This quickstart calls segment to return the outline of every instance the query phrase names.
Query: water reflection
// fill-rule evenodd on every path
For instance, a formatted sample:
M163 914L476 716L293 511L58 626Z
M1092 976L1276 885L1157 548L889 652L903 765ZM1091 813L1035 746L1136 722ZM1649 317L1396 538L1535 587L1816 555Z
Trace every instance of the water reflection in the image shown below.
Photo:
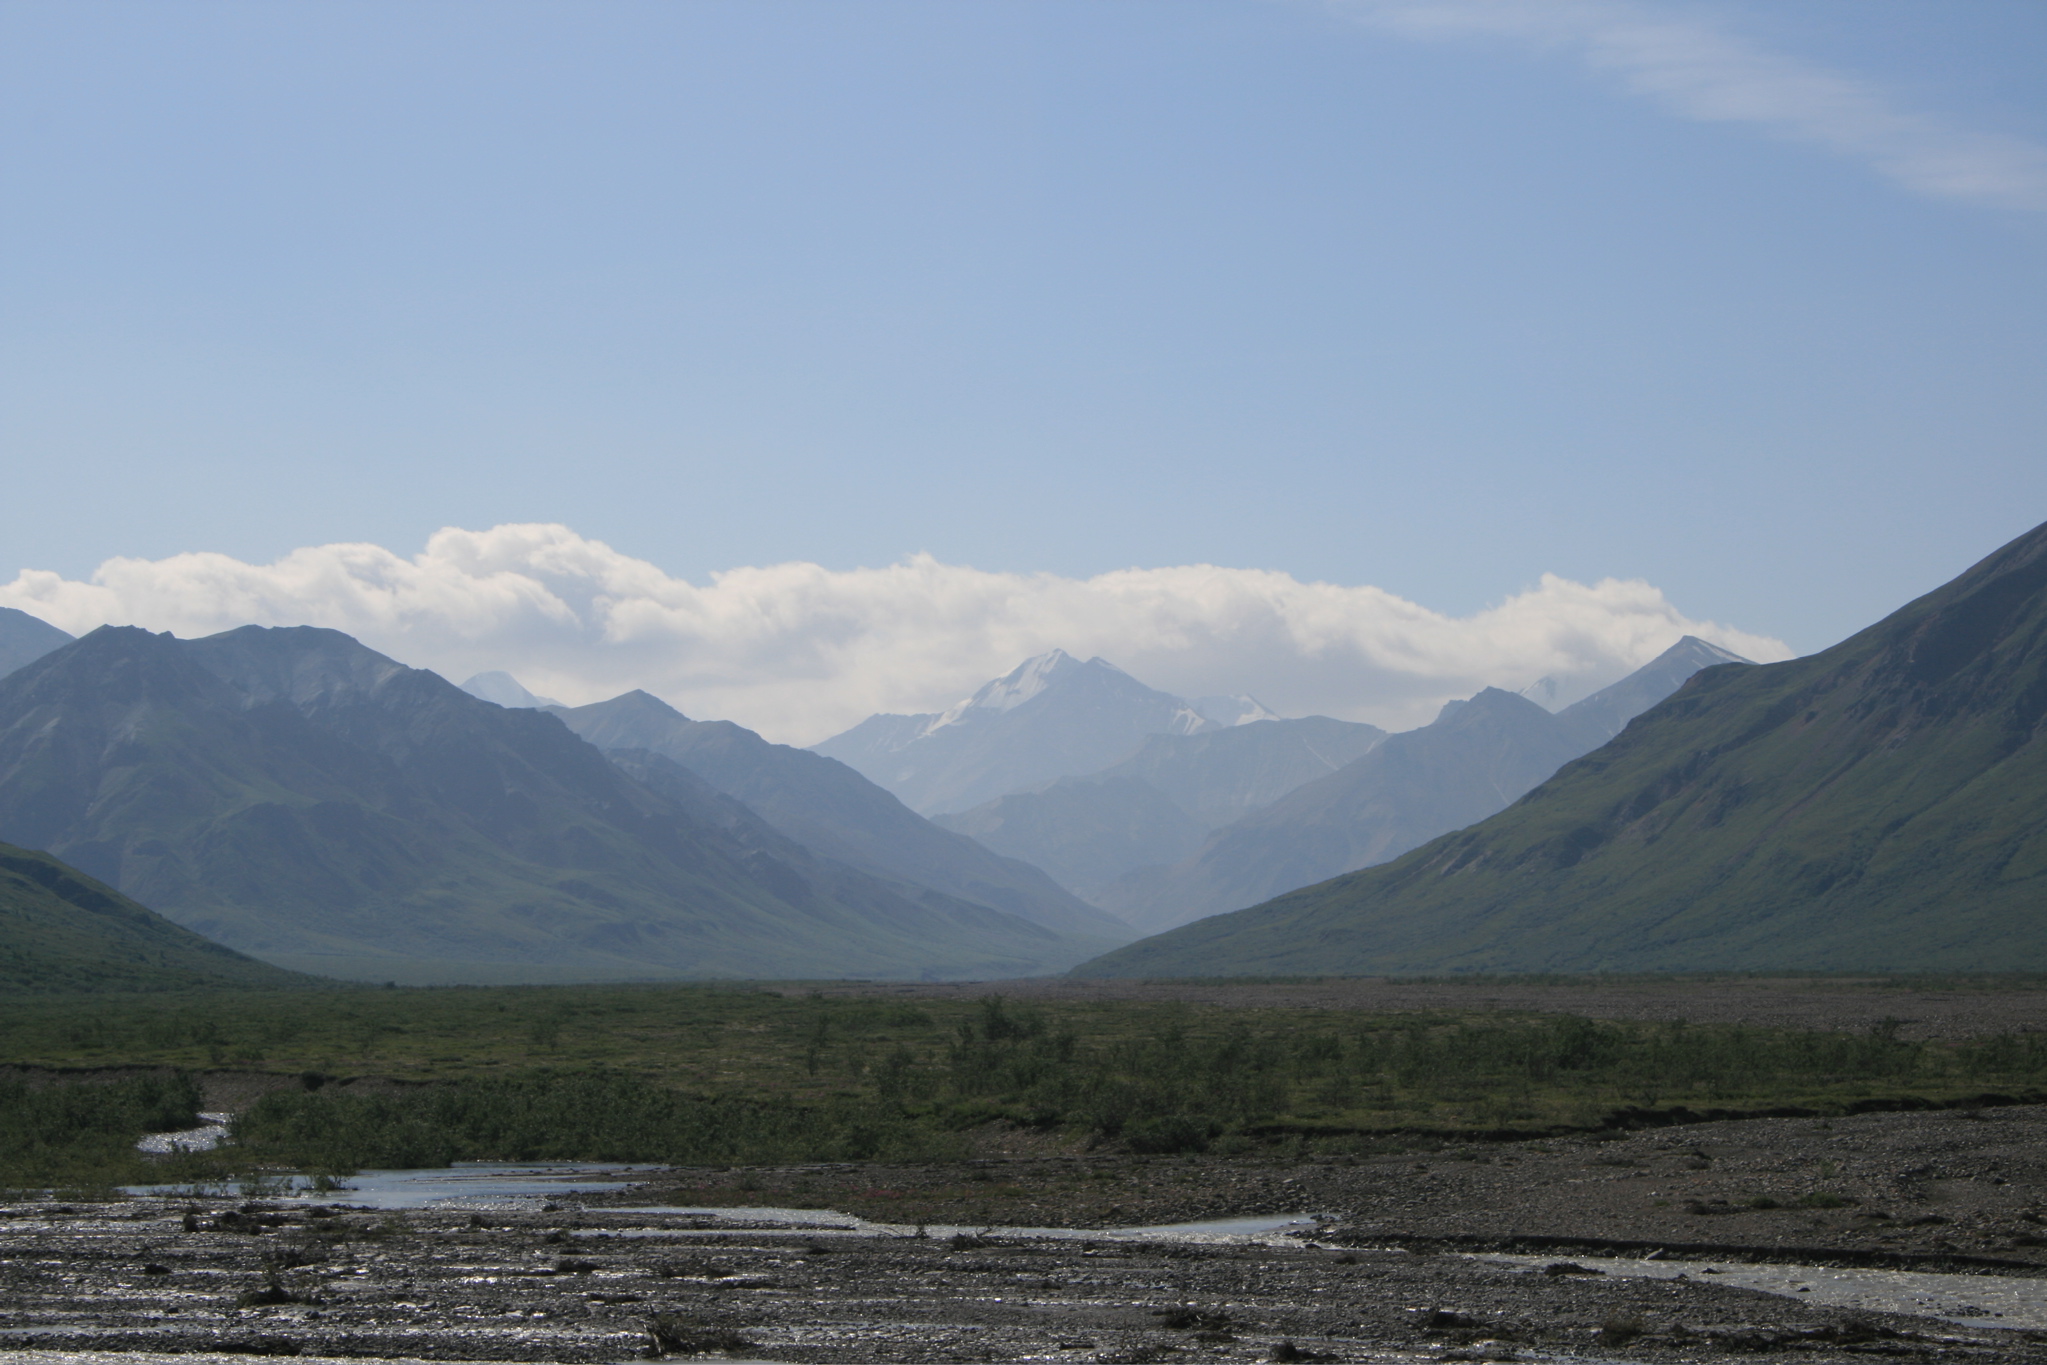
M621 1191L663 1168L620 1164L512 1163L459 1163L448 1168L364 1171L320 1188L306 1177L284 1177L256 1187L244 1185L210 1191L167 1185L126 1187L127 1194L174 1197L188 1193L257 1194L281 1200L325 1201L381 1210L420 1209L431 1207L536 1211L556 1198Z

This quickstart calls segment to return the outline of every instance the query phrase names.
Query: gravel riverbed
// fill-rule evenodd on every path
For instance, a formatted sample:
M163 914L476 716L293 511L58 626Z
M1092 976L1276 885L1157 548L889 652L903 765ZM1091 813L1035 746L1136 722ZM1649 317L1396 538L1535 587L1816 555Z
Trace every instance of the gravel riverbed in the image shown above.
M660 1173L617 1193L399 1211L348 1208L346 1190L305 1200L161 1199L0 1206L0 1346L28 1365L212 1353L399 1359L613 1361L667 1354L801 1361L1706 1360L1746 1359L2043 1361L2047 1337L2022 1310L2047 1283L2047 1110L2016 1108L1699 1124L1604 1141L1559 1139L1313 1162L1137 1157L1038 1150L943 1166L848 1165ZM1319 1217L1303 1235L1232 1240L1034 1235L1029 1226L1110 1227L1298 1212ZM840 1209L891 1228L752 1226L678 1208L767 1205ZM1880 1290L1850 1303L1802 1299L1803 1270L1769 1278L1754 1266L1872 1271ZM1886 1271L1921 1277L1940 1291L1883 1296Z

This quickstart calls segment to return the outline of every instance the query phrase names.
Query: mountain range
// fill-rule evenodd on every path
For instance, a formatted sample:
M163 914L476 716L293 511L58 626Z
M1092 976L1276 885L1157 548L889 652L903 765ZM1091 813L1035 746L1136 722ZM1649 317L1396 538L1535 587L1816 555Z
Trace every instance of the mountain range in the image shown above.
M846 763L922 814L955 812L1062 777L1097 772L1128 757L1149 735L1203 733L1271 718L1271 713L1249 697L1204 698L1194 702L1150 688L1103 659L1078 660L1060 649L1030 659L941 714L876 715L812 748L813 752Z
M882 877L902 880L1014 914L1067 936L1108 947L1135 937L1124 923L1075 897L1037 867L997 854L969 837L941 829L843 763L806 750L772 743L731 721L694 721L642 690L591 705L550 710L578 735L607 752L646 751L669 759L745 806L781 833L818 854Z
M504 980L734 976L785 977L1020 975L1065 967L1099 948L1008 912L818 857L686 770L644 782L541 710L504 708L471 696L429 672L407 668L332 630L247 628L187 641L132 628L103 628L0 678L0 838L48 852L213 940L281 966L359 979Z
M1081 975L1133 976L1484 971L1837 970L2042 970L2047 963L2047 525L2010 543L1949 583L1832 648L1784 663L1706 669L1599 749L1567 765L1504 812L1379 865L1143 940L1079 968Z
M1633 674L1554 714L1524 696L1489 687L1469 700L1449 703L1433 724L1388 737L1358 758L1214 832L1173 865L1135 870L1099 892L1096 900L1144 932L1154 932L1253 904L1348 871L1387 861L1437 836L1477 822L1504 808L1569 762L1607 742L1635 716L1670 694L1701 668L1748 661L1689 635Z
M1137 869L1173 863L1197 851L1208 834L1361 757L1387 737L1378 727L1317 716L1286 720L1268 719L1194 734L1149 734L1130 757L1097 773L1057 779L956 814L934 816L932 822L1048 870L1065 887L1100 906L1115 883Z

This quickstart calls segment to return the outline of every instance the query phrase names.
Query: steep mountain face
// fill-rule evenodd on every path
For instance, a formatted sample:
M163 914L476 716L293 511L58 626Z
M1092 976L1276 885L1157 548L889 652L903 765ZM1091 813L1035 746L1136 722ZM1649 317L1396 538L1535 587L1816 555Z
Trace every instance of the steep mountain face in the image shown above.
M814 747L813 752L844 762L924 814L957 811L1064 776L1096 772L1126 757L1150 734L1191 734L1223 727L1183 699L1149 688L1102 659L1082 662L1058 650L1031 659L942 714L910 716L880 715Z
M1449 830L1462 828L1498 812L1572 760L1605 742L1631 719L1708 664L1737 660L1735 655L1687 636L1647 666L1555 715L1521 695L1489 688L1468 701L1452 704L1429 726L1389 737L1360 758L1210 835L1198 850L1174 866L1134 871L1101 894L1099 901L1142 930L1157 931L1247 905L1355 869L1385 862Z
M634 691L598 704L552 710L576 734L605 751L641 750L664 756L745 805L783 835L822 856L874 874L1016 915L1076 939L1108 945L1128 942L1134 935L1124 924L1069 894L1038 868L998 855L967 837L938 828L847 765L809 751L772 743L734 723L694 721L644 691Z
M481 702L430 673L406 668L334 631L246 629L188 642L133 629L102 629L0 681L0 837L50 851L208 937L277 964L366 979L465 980L963 974L1049 969L1070 951L1049 931L995 911L968 918L881 890L850 906L778 851L736 838L633 779L547 714Z
M1509 810L1394 861L1135 944L1080 969L1094 975L1747 969L2043 970L2047 960L2047 525L1996 552L1959 578L1828 651L1777 665L1708 669L1601 749L1565 768Z
M1318 716L1291 720L1271 719L1188 735L1149 735L1132 756L1098 774L1060 779L1031 791L1004 796L959 814L935 816L935 823L974 837L991 848L1042 867L1079 896L1098 901L1122 877L1138 869L1170 864L1195 852L1208 832L1270 804L1306 783L1336 771L1387 738L1377 727Z
M0 842L0 995L102 991L143 991L230 987L285 989L315 985L315 980L250 959L190 932L49 855Z
M12 608L0 607L0 678L72 641L72 636L28 613Z

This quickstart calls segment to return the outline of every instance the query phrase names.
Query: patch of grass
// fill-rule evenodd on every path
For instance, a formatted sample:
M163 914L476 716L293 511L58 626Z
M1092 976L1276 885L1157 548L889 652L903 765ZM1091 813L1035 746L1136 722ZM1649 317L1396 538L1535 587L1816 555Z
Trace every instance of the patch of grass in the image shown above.
M1848 1197L1828 1191L1812 1191L1799 1196L1794 1205L1802 1209L1838 1209L1852 1206L1856 1201Z

